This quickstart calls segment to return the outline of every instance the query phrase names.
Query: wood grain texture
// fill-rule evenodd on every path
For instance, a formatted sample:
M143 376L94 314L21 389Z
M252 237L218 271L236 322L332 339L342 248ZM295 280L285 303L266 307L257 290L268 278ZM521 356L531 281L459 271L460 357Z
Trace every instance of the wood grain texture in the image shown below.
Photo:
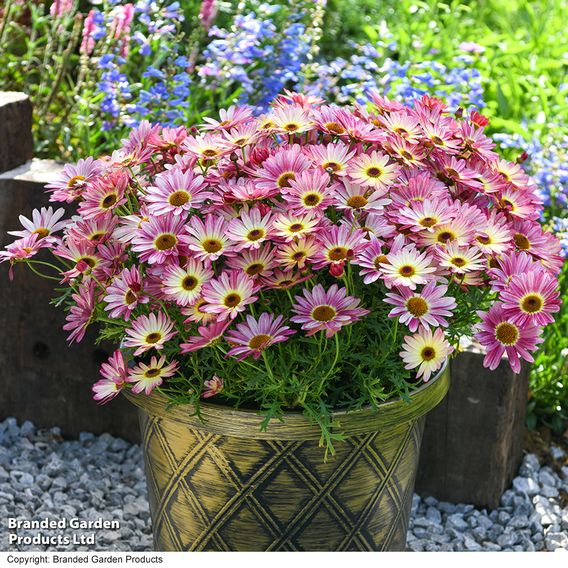
M148 398L128 396L138 404L153 526L155 549L167 551L371 551L404 550L425 414L444 397L449 381L449 374L447 370L413 395L411 404L396 400L375 411L365 410L349 414L340 414L347 439L336 444L336 454L326 462L315 435L320 432L300 414L285 415L285 424L274 422L261 437L258 432L259 418L254 412L240 412L207 404L208 423L204 425L188 416L191 409L176 407L164 412L163 400L156 395Z
M26 94L19 92L0 92L0 173L16 167L31 159L33 155L32 120L32 106L29 98Z
M483 368L483 354L466 351L458 355L451 363L452 382L447 397L428 415L415 491L424 495L432 495L440 500L473 504L479 507L496 508L499 504L502 493L509 487L522 459L522 445L528 390L528 366L524 366L519 376L512 372L507 361L503 359L495 372Z
M35 275L25 266L15 266L13 282L8 277L9 263L1 263L0 268L0 297L4 300L0 314L0 367L5 370L0 379L0 420L13 415L20 421L31 420L38 427L60 427L64 436L77 437L80 432L109 433L123 437L135 442L139 440L139 431L135 409L127 401L119 399L109 405L99 406L92 399L91 386L99 377L99 365L107 359L112 349L111 345L94 345L96 334L91 329L80 344L68 345L66 332L62 328L66 318L64 310L49 304L54 295L54 282L45 280ZM43 183L2 175L0 179L0 247L4 246L15 239L5 231L18 229L20 225L18 217L21 213L28 217L33 209L49 205L48 196L43 190ZM41 177L37 168L34 175ZM47 252L44 259L49 260Z

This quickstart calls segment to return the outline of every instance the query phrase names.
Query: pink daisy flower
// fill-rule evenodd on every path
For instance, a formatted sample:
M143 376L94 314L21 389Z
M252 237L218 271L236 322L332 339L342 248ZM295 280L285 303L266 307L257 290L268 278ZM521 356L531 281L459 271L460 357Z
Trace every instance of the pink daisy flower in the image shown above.
M227 233L227 223L221 216L207 215L204 222L198 216L192 216L190 219L186 229L189 236L184 236L184 241L189 249L194 252L196 257L202 260L213 262L223 255L231 255L233 251L233 247L229 241Z
M492 279L492 286L493 290L501 291L506 289L514 276L535 270L536 266L534 260L528 253L522 252L518 253L512 252L497 260L498 267L489 269L488 273Z
M173 323L168 316L161 312L140 316L133 321L132 327L126 329L126 337L124 343L124 347L133 347L137 348L133 355L137 356L153 348L161 350L166 342L176 335Z
M449 193L445 185L438 180L433 178L429 172L421 172L410 177L406 183L397 186L390 191L389 195L393 201L393 205L399 205L407 207L411 207L414 202L422 202L428 199L442 200L449 198Z
M296 303L292 306L292 310L296 315L289 319L293 322L301 324L309 337L319 331L325 331L326 337L330 338L344 326L355 322L370 312L359 307L360 300L352 296L348 296L345 288L339 288L335 283L326 291L320 283L311 290L303 289L303 296L295 296Z
M435 282L429 282L421 292L413 292L406 288L401 288L398 294L388 292L384 301L396 307L389 312L389 317L398 317L401 323L405 324L411 332L415 332L421 324L425 328L442 326L447 327L449 322L444 318L452 316L452 311L457 306L454 297L445 297L448 287L444 285L437 286Z
M257 186L262 189L269 191L271 195L276 195L284 188L290 187L290 181L296 179L296 176L310 167L310 162L307 157L303 154L299 145L294 145L286 149L281 149L275 154L264 161L261 169L257 170L256 175L258 178Z
M300 238L294 241L282 245L276 249L276 259L278 263L283 269L288 270L296 268L303 269L308 261L312 261L319 249L319 245L314 237L309 237L305 238Z
M277 130L284 134L300 134L312 130L315 126L308 112L301 105L290 104L285 106L281 106L275 109L271 114L271 118Z
M436 270L432 263L431 257L425 252L420 253L413 244L404 246L401 250L387 254L387 262L379 264L383 272L385 284L389 287L407 287L414 290L418 284L425 284L432 279Z
M415 201L411 203L409 207L406 207L401 210L397 210L392 213L392 217L396 223L401 225L401 229L405 230L408 229L413 232L426 231L432 231L435 226L452 222L453 214L449 201L445 199L427 199L423 201Z
M79 214L85 219L95 218L104 216L126 202L125 194L128 188L130 179L128 175L123 172L113 172L104 178L100 178L87 187L82 195L82 200L78 208Z
M8 234L21 237L26 237L36 233L40 239L45 238L51 238L52 234L64 228L68 225L69 221L65 220L60 220L65 214L65 209L61 208L54 211L52 207L42 207L41 210L35 209L32 212L32 218L31 220L22 215L18 216L24 230L18 231L8 231Z
M112 284L107 287L104 301L106 302L105 311L109 311L110 318L122 318L125 320L129 320L132 312L138 305L148 303L150 299L142 293L142 279L138 267L134 266L131 268L124 268L119 277L115 278Z
M135 236L132 241L132 250L138 253L141 261L151 264L163 264L170 260L177 258L181 253L182 244L180 237L185 229L185 224L184 219L173 215L162 215L157 217L151 217L147 223L142 223L138 229Z
M114 398L123 390L127 377L127 368L122 354L120 350L115 350L107 362L102 364L100 369L100 373L103 378L95 383L92 388L94 394L93 399L101 404L105 404Z
M394 112L380 118L386 130L395 135L402 138L408 142L415 143L421 139L422 133L417 119L408 115L406 109L399 112Z
M203 308L206 312L218 314L219 321L223 321L229 318L234 319L240 312L244 311L247 305L256 301L258 297L254 295L258 288L250 277L242 272L232 271L225 271L217 278L207 283L204 287L203 292L203 296L207 303Z
M284 319L282 314L275 318L274 314L262 313L257 321L252 315L247 315L246 319L246 323L237 324L236 330L230 330L227 334L226 338L229 343L236 346L229 350L228 355L234 356L240 361L251 355L254 359L258 359L261 355L263 350L277 343L286 341L289 336L296 332L283 324Z
M519 326L524 326L532 323L541 326L547 325L555 320L551 314L560 311L560 304L558 284L555 278L543 270L539 271L531 270L531 271L513 276L509 286L499 294L503 304L503 316Z
M347 171L347 166L350 160L355 155L355 151L350 151L349 146L341 142L312 146L308 149L308 154L312 159L316 165L323 169L326 173L327 180L329 181L329 174L333 174L339 176L344 176Z
M290 180L290 187L283 195L283 197L293 211L300 213L306 213L314 211L321 212L333 203L334 189L329 186L329 174L316 170L310 170L299 173L295 180Z
M350 162L348 169L348 174L350 178L354 183L368 187L371 187L383 194L387 192L389 188L397 178L400 168L397 164L389 163L389 156L377 151L375 151L370 154L362 154Z
M91 280L84 285L80 287L78 293L72 295L72 298L75 303L70 309L66 318L66 323L62 328L67 331L71 331L68 340L71 344L74 341L79 342L83 339L87 328L91 321L95 307L95 282Z
M76 242L88 240L94 246L99 245L110 239L118 223L118 218L109 212L109 213L94 219L84 220L78 217L73 217L68 225L66 225L66 235L67 239Z
M190 337L186 343L179 344L181 353L187 353L199 350L212 345L220 339L231 322L230 320L219 322L214 322L207 326L199 326L198 331L199 335Z
M506 354L512 369L515 373L519 373L521 369L520 358L532 363L534 360L530 352L535 351L537 347L544 340L540 337L541 329L536 325L532 324L521 326L512 322L504 313L502 304L495 302L488 312L477 312L482 321L478 326L478 331L474 337L486 348L486 355L483 362L484 366L492 370L497 368L504 354Z
M216 375L215 375L210 379L204 381L204 388L201 396L205 399L210 398L218 394L223 391L224 385L224 380Z
M74 265L74 267L64 272L65 277L65 281L76 278L82 274L87 276L93 274L95 278L100 279L104 278L104 269L108 264L96 250L92 243L85 241L74 242L69 240L53 250L54 255L70 260Z
M103 162L89 157L85 159L81 159L74 165L70 164L66 164L56 180L46 185L46 190L52 193L50 200L58 202L72 202L82 195L82 193L87 185L97 179L103 170Z
M203 189L207 186L202 175L196 175L190 170L183 172L177 167L158 175L155 179L155 185L148 187L145 198L150 212L156 215L169 214L186 216L189 211L198 207L211 195Z
M216 160L220 158L231 150L230 146L226 142L223 138L217 135L206 134L193 137L191 136L185 139L183 146L189 153L206 163Z
M338 209L343 210L350 210L357 214L364 213L377 213L382 211L385 205L389 204L391 200L382 196L380 192L370 190L359 185L350 183L344 179L342 183L338 183L335 187L335 202Z
M227 228L226 233L236 244L237 249L250 248L258 249L265 241L271 238L272 226L272 219L270 213L263 215L257 207L248 210L244 208L240 211L239 217L231 220Z
M183 267L175 265L168 266L161 277L162 283L162 290L167 297L173 299L179 306L186 306L192 304L200 297L203 286L212 279L214 274L212 270L206 267L198 259L189 259L188 263Z
M318 240L320 244L320 249L314 259L314 268L319 269L328 265L343 264L350 261L359 254L364 247L364 238L365 234L362 230L358 229L351 231L350 228L344 225L339 226L333 225L329 229L323 230L317 235Z
M321 221L321 217L317 216L316 212L310 212L302 214L296 214L292 212L286 213L278 213L273 220L273 229L274 235L287 241L291 241L300 237L306 236L316 231Z
M216 319L216 315L204 311L204 307L208 304L203 298L202 296L192 304L188 306L181 309L182 314L188 317L184 321L184 323L196 322L197 323L210 323Z
M304 274L298 271L290 270L284 271L276 268L272 274L263 278L262 281L263 285L270 289L288 289L305 281L312 277L308 274Z
M253 118L252 112L252 108L246 105L241 106L232 106L227 109L219 109L219 120L207 117L203 119L206 124L202 127L203 130L220 131L227 130L248 122Z
M511 249L511 230L507 221L504 215L493 210L490 213L487 218L482 220L476 228L475 241L476 246L485 254L500 255Z
M480 271L485 269L487 265L485 260L482 256L480 251L475 247L460 247L457 243L453 242L443 247L440 246L436 248L435 253L439 260L440 266L449 269L452 273L460 275L472 272Z
M41 239L37 233L15 241L7 246L5 251L0 251L0 263L9 260L12 266L15 262L31 258L43 248L51 246L50 244L46 239ZM13 279L13 271L11 265L9 275L10 279Z
M382 277L381 263L387 262L387 256L382 250L382 242L373 236L354 261L354 264L362 267L360 274L363 278L363 282L366 284L370 284Z
M416 378L422 377L425 383L428 381L433 373L440 369L454 349L449 344L445 337L444 332L439 328L434 330L422 328L418 333L404 338L403 349L399 355L406 364L405 369L414 369L418 367Z
M129 383L133 383L132 392L137 394L143 392L148 397L154 389L162 384L165 378L168 378L174 375L177 369L178 364L175 360L166 365L166 357L162 355L159 359L155 356L152 356L149 364L141 362L130 370L127 380Z
M234 270L241 270L252 278L271 275L276 264L273 251L269 244L258 249L250 249L242 251L239 254L229 258L227 262L228 267Z

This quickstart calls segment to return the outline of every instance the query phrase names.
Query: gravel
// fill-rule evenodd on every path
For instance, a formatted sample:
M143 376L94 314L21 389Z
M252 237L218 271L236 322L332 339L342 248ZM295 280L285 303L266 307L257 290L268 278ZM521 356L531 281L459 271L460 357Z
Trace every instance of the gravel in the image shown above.
M568 466L561 466L559 474L547 466L541 466L536 455L528 454L524 458L517 477L513 479L512 487L501 496L501 507L492 511L476 509L470 505L437 502L433 497L422 498L414 494L408 537L408 549L415 551L543 551L568 550ZM552 446L550 454L557 460L566 460L567 456L562 449Z
M8 418L0 424L0 550L42 551L46 550L59 551L146 551L152 549L151 523L147 499L141 447L106 434L96 436L90 433L81 433L78 440L63 440L59 429L37 430L29 420L19 426L14 418ZM64 518L69 526L72 520L102 522L118 521L118 527L108 528L12 528L8 526L9 519L26 521L47 519L57 522ZM30 544L24 540L18 544L9 542L10 533L26 539L45 537L56 540L46 544Z
M0 515L3 525L0 535L0 550L147 551L152 549L151 526L140 447L106 434L81 433L78 440L63 440L59 429L37 430L29 420L19 426L13 417L0 422ZM433 498L414 495L407 544L409 551L537 551L568 550L568 466L557 467L557 471L540 464L536 454L527 454L511 488L503 494L500 507L492 511L476 509L473 505L440 502ZM118 520L118 526L80 529L8 528L8 518L24 521L47 519L56 522L66 518L68 526L72 519L110 524ZM550 452L554 459L567 461L562 448L552 447ZM41 536L61 537L60 542L38 543L37 539ZM9 543L9 534L37 541Z

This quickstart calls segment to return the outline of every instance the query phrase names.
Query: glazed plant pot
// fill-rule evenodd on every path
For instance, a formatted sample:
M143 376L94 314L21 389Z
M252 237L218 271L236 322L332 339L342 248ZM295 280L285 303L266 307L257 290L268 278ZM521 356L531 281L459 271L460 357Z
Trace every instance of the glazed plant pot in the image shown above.
M396 400L382 404L378 410L367 409L333 415L346 439L336 443L336 453L324 462L324 450L318 445L320 429L299 413L285 414L283 422L273 420L266 431L259 431L262 417L252 411L241 411L205 403L201 409L205 422L191 415L192 407L176 406L167 410L165 397L155 394L149 397L127 394L128 398L138 406L153 527L155 550L168 551L404 551L420 447L426 414L442 400L450 384L447 367L411 395L411 402Z

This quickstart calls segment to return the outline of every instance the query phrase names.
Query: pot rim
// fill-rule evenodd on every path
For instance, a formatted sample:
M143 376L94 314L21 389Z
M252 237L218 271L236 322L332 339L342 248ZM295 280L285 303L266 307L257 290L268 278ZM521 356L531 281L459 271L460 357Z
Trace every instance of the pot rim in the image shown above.
M195 406L188 404L168 406L168 398L164 395L155 391L149 396L133 394L129 391L123 391L123 395L142 412L153 418L177 422L190 428L227 436L251 439L280 440L320 440L322 430L302 412L294 411L283 413L283 420L272 419L266 431L261 431L261 425L264 417L258 410L248 409L237 409L204 401L200 405L201 418L193 414ZM376 409L369 405L358 410L343 410L331 413L335 425L331 430L349 436L365 434L395 427L400 424L415 420L426 414L442 401L448 390L450 382L449 367L447 359L439 372L431 379L419 387L409 395L410 403L400 397L380 404Z

